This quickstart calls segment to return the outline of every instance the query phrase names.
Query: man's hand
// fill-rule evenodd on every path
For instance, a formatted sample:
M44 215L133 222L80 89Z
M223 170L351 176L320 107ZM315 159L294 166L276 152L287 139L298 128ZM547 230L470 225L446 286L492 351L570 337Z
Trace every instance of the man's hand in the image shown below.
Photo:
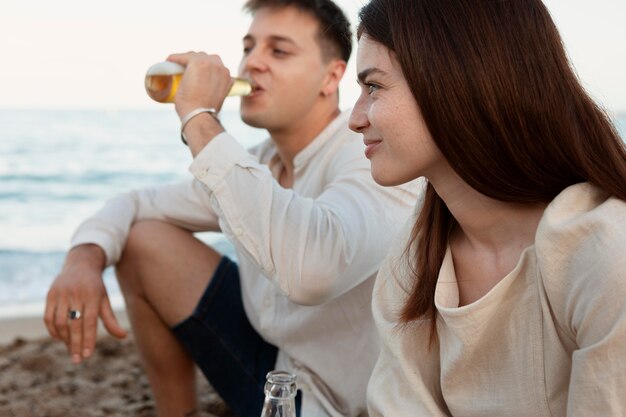
M105 263L105 255L102 249L95 245L88 244L75 247L68 254L63 269L53 283L48 293L44 319L47 328L51 336L63 341L66 345L74 363L79 363L93 353L96 341L98 316L102 319L104 326L110 334L118 338L126 337L126 332L119 324L111 307L102 278L102 273ZM80 318L70 320L69 313L71 309L80 312Z
M175 62L185 67L185 72L176 94L175 103L176 110L180 118L197 108L203 107L214 108L218 111L221 109L223 102L234 82L219 56L204 53L189 52L182 54L172 54L166 60Z

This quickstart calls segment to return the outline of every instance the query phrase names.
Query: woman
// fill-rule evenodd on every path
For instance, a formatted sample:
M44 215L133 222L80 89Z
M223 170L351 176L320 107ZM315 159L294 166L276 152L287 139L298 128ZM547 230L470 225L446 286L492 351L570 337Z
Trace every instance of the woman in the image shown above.
M373 309L382 340L382 351L367 390L371 416L607 416L626 415L626 148L605 113L587 96L569 65L557 29L540 0L372 0L360 13L358 69L362 91L351 117L351 129L363 133L374 179L382 185L395 185L423 176L427 181L423 199L418 204L416 217L379 272L374 294Z

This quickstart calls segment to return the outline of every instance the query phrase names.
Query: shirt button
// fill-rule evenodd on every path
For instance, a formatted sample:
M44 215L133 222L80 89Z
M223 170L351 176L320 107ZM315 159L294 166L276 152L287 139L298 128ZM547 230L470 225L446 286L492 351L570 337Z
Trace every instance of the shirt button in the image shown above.
M204 178L208 175L208 171L207 170L203 170L198 173L198 177L200 178Z
M237 228L236 230L235 228L235 233L237 236L241 236L243 234L243 230L241 228Z

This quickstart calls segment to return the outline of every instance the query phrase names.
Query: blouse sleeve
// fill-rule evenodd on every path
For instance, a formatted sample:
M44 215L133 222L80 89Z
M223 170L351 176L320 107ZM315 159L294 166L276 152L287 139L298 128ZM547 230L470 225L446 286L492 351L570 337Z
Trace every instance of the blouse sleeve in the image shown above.
M568 393L567 416L626 416L626 255L626 203L616 198L610 198L588 185L585 193L570 194L572 199L562 198L560 210L552 209L539 229L538 250L541 255L541 268L552 311L562 334L574 348L571 356L572 364ZM578 207L578 211L568 211L568 207Z
M399 320L399 313L408 296L412 280L408 261L404 251L416 218L412 217L392 247L381 267L374 287L372 306L373 314L381 342L381 351L369 382L367 395L369 416L374 417L390 416L399 417L426 416L437 417L445 417L449 415L442 393L440 383L440 351L438 341L429 344L431 321L427 319L419 320L403 328Z
M626 416L626 258L623 253L626 246L626 224L622 224L622 236L615 236L613 231L606 231L593 236L584 247L580 248L569 272L572 276L570 289L565 311L568 315L568 331L573 334L577 347L572 356L572 368L568 398L568 416ZM619 238L612 242L610 237Z

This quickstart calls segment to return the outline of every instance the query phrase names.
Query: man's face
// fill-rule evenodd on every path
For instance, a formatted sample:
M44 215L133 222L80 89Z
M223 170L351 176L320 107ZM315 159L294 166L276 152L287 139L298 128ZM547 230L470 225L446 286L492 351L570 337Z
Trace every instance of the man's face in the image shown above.
M328 65L323 62L320 46L317 37L319 24L313 17L293 7L273 8L265 7L256 11L247 35L243 39L244 54L239 69L239 76L250 79L254 87L253 94L242 98L240 108L243 121L252 126L270 129L284 129L301 121L317 105L321 103L320 96L323 82L328 70Z

